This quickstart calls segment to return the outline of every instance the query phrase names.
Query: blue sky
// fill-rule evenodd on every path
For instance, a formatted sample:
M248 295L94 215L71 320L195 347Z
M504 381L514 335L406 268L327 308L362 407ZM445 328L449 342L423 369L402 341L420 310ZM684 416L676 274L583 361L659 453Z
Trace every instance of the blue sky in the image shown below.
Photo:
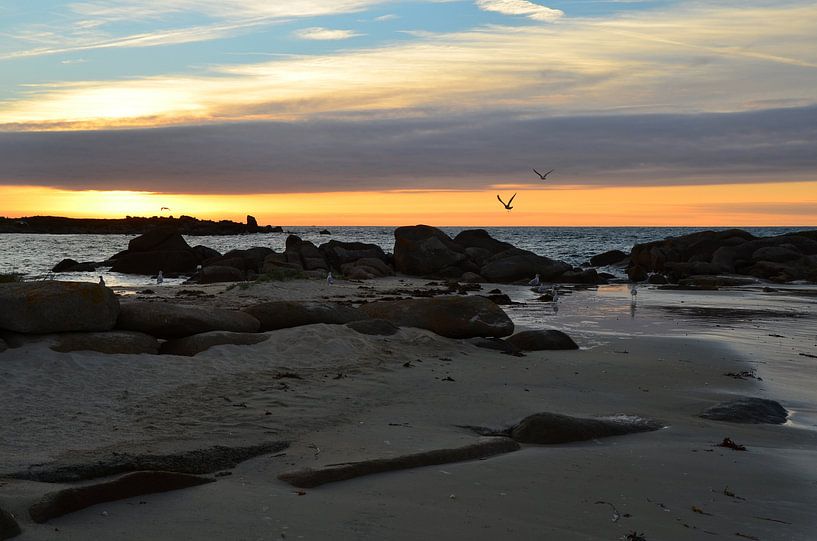
M817 181L817 157L812 123L817 103L817 4L801 0L769 1L556 0L549 2L524 0L396 1L368 0L134 0L0 1L0 184L58 185L78 189L110 185L139 189L176 188L212 192L217 187L234 191L283 190L327 191L333 188L398 189L406 185L450 189L489 187L520 175L541 151L561 169L556 183L629 185ZM152 157L150 164L135 166L119 149ZM196 165L196 154L219 155L219 164ZM397 174L376 156L392 157L404 170ZM331 155L324 166L314 160L315 148ZM269 157L287 158L299 167L279 166ZM104 162L81 158L104 155Z

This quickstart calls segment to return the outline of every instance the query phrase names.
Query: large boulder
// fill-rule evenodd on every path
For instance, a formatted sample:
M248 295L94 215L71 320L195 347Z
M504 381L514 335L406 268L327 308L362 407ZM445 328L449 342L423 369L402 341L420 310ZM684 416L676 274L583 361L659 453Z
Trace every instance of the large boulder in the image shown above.
M9 512L1 508L0 509L0 540L7 540L20 535L22 532L14 516Z
M500 253L490 258L480 270L479 274L491 282L507 283L528 280L539 274L541 280L546 281L554 280L566 272L572 270L571 266L564 262L537 255L528 251L514 248Z
M355 274L365 273L361 278L367 278L391 276L395 273L383 260L375 258L362 258L353 262L344 264L340 268L342 273L349 278L355 278Z
M157 354L159 350L159 341L154 337L144 333L129 331L110 331L106 332L74 333L66 333L55 336L54 343L49 347L53 350L60 352L89 351L111 354Z
M395 230L394 261L395 271L409 275L432 276L447 268L458 267L469 260L464 248L439 229L425 225L399 227ZM462 271L455 275L460 276Z
M143 332L159 338L178 338L211 331L258 332L260 325L259 320L245 312L202 307L137 301L122 304L117 325L117 329Z
M474 248L484 250L492 255L495 255L504 251L515 248L512 244L494 239L485 229L475 229L473 230L464 230L454 237L454 242L465 248Z
M244 311L260 321L260 331L267 331L321 323L328 324L344 324L354 321L366 319L367 315L359 310L354 308L334 303L323 303L308 301L270 301L245 308Z
M386 336L395 334L399 331L399 327L395 325L391 322L383 319L364 319L347 323L346 326L361 334Z
M516 348L523 351L562 350L574 350L579 349L578 345L566 334L562 331L549 329L550 330L536 330L522 331L511 336L504 340Z
M59 262L52 268L52 272L56 273L69 272L93 272L99 264L92 262L83 262L81 263L69 258L66 258Z
M246 333L223 331L212 331L167 341L162 344L160 352L166 354L184 356L194 356L212 347L222 345L254 345L269 339L269 335L258 333Z
M186 251L192 249L175 227L158 227L150 231L131 240L128 245L128 249L129 253L140 252L169 251Z
M756 424L782 424L786 422L789 413L781 404L772 400L753 397L741 397L736 399L720 403L705 410L699 417L707 419L737 423Z
M114 327L120 311L119 301L111 290L95 283L79 282L39 281L0 284L0 329L23 333L50 333L80 331L107 331Z
M416 327L430 330L442 336L453 338L469 338L481 336L501 337L510 335L513 331L513 323L504 311L492 301L480 296L468 297L456 296L399 300L395 301L378 301L362 305L360 309L370 317L388 320L399 326Z
M513 439L521 443L546 444L557 444L581 441L633 433L652 431L662 428L662 423L630 416L595 419L574 417L560 414L546 412L532 415L527 417L511 428L510 434Z
M165 273L189 273L195 270L199 262L197 255L193 250L175 250L168 251L133 252L122 255L113 260L112 272L118 272L126 274L154 275L161 271Z
M203 284L230 282L237 282L242 281L246 278L244 272L232 266L221 266L215 265L204 267L195 277L195 282Z

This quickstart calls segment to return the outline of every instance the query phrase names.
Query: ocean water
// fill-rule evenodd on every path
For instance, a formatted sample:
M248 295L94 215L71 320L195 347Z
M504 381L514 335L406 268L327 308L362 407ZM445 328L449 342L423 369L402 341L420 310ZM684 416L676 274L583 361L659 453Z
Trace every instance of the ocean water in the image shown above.
M94 273L68 273L51 275L50 269L65 257L81 261L102 261L125 249L134 235L64 235L0 234L0 273L20 273L30 280L49 278L65 280L96 281L101 274L109 286L141 286L151 282L149 277L124 275L101 268ZM647 227L487 227L488 232L495 238L536 253L578 265L594 255L609 250L618 249L628 252L634 244L657 240L703 230L708 228ZM322 235L318 232L325 227L290 227L283 233L222 236L191 236L186 238L189 244L207 246L224 253L230 250L261 246L283 251L288 232L319 245L330 240L367 242L379 245L389 253L393 250L395 228L378 226L330 227L331 235ZM810 228L806 227L743 227L756 236L771 236ZM464 229L474 229L474 227L443 227L444 231L452 237ZM167 283L179 283L184 279L174 279Z

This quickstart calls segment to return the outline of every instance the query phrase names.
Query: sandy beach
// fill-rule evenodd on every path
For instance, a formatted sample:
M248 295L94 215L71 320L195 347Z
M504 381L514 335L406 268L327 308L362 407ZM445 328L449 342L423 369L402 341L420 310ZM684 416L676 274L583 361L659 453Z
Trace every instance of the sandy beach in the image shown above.
M318 324L267 332L269 339L256 345L218 345L193 357L54 352L44 343L32 343L0 353L2 449L0 471L10 473L54 463L78 464L116 453L171 453L215 446L237 447L270 442L289 442L287 449L246 460L205 486L101 504L37 525L27 517L27 508L46 493L72 484L0 479L0 506L14 514L24 531L19 539L641 539L812 539L817 522L811 503L817 494L815 407L805 366L816 352L814 338L815 299L807 286L794 293L764 293L760 287L708 292L666 291L642 288L634 310L625 285L567 288L557 312L523 286L498 286L519 304L504 307L518 327L565 329L582 348L575 351L538 351L515 357L415 328L402 328L392 336L363 335L343 325ZM523 445L520 451L489 458L372 475L309 489L294 488L276 477L283 472L462 446L482 439L463 425L502 429L538 411L585 417L634 416L661 421L662 430L559 445ZM227 284L152 287L153 295L120 290L127 297L237 309L267 299L362 301L394 296L396 291L428 288L426 279L389 278L364 282L300 280L231 287ZM710 406L738 395L776 399L793 413L786 425L740 424L702 419L697 415ZM748 449L743 452L715 446L727 437ZM733 313L713 317L719 304L733 306ZM762 379L729 377L744 372Z

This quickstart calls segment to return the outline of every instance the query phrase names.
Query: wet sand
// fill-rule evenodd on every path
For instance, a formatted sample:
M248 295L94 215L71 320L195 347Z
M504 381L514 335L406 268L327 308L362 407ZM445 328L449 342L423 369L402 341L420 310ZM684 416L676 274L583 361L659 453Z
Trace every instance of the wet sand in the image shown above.
M84 460L112 451L164 451L286 440L292 445L283 452L247 460L213 484L100 505L37 526L26 519L26 506L55 485L0 479L0 506L17 514L25 533L19 539L552 539L621 539L634 531L649 539L812 539L817 523L811 504L817 494L817 434L815 430L814 359L799 354L817 354L814 296L747 288L707 292L640 290L634 308L625 285L563 292L558 311L522 286L497 286L521 304L505 308L520 328L558 328L573 336L582 350L537 352L516 358L411 328L389 337L363 336L343 326L316 325L272 332L268 341L252 346L219 346L191 358L139 355L59 354L37 344L0 353L3 392L0 396L0 472L12 472L38 462ZM664 430L563 445L526 445L518 452L482 460L374 475L306 490L295 489L276 478L283 471L466 445L478 438L458 425L505 427L530 414L545 411L582 416L634 415L663 421ZM225 285L154 287L154 297L178 298L181 289L202 291L205 295L183 295L187 302L237 308L267 298L354 300L425 286L426 281L393 279L359 283L284 282L225 290ZM696 415L709 406L736 395L777 399L794 413L787 425L741 425L701 419ZM714 446L726 436L747 447L746 453ZM760 379L735 379L724 374L753 370Z

